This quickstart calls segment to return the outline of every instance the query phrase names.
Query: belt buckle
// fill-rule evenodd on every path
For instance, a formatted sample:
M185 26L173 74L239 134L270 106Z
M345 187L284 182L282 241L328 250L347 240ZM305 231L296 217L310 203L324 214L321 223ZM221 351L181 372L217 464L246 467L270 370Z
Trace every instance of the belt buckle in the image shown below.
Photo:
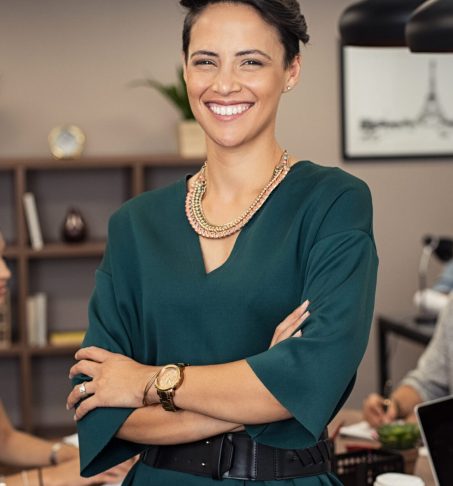
M213 479L219 480L225 478L231 468L232 464L234 449L232 437L232 434L223 434L207 441L206 442L210 441L212 446L211 453L211 475Z

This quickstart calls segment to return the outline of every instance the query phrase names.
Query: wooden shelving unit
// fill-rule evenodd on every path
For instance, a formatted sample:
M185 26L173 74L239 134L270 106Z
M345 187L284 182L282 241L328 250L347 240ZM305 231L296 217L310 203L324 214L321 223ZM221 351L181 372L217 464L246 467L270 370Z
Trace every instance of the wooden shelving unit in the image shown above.
M97 180L105 176L108 184L108 173L115 172L126 192L120 196L121 202L155 187L154 176L174 170L180 170L176 177L169 176L166 182L170 182L181 175L182 169L186 173L201 165L202 161L197 159L182 159L178 156L162 154L153 156L115 157L97 157L74 160L55 160L50 158L14 159L0 160L0 177L4 177L13 184L10 208L14 227L9 238L5 255L14 268L16 282L12 297L13 309L13 345L9 348L0 350L0 376L3 361L8 360L11 366L16 368L19 379L19 407L20 425L23 430L34 432L46 430L46 434L72 430L70 415L66 423L43 424L38 417L37 408L36 389L50 387L48 381L63 374L66 380L69 367L59 365L57 370L52 363L64 359L68 359L68 366L77 346L56 346L32 347L28 345L26 318L26 301L33 288L39 290L41 274L46 271L46 266L63 267L74 262L88 261L93 265L97 265L104 251L107 221L102 221L103 235L81 244L66 244L47 237L43 227L44 244L43 250L35 251L30 247L23 206L23 194L28 191L34 192L37 179L42 186L48 175L54 177L66 177L69 173L70 185L79 184L82 195L85 184L79 182L85 177L88 185L91 173L96 173ZM52 370L52 377L37 371L43 360ZM70 277L76 286L78 279L84 279L83 268L78 272L72 273ZM41 199L53 197L52 191L41 189ZM65 202L62 195L59 203L52 200L53 204L60 205L63 213ZM91 289L87 289L87 294L83 298L83 305L87 304ZM70 308L71 294L63 299ZM37 199L38 212L43 201ZM53 328L59 330L58 322L53 322ZM99 192L99 200L103 199L102 188ZM111 213L119 205L114 204ZM72 179L71 174L78 175Z

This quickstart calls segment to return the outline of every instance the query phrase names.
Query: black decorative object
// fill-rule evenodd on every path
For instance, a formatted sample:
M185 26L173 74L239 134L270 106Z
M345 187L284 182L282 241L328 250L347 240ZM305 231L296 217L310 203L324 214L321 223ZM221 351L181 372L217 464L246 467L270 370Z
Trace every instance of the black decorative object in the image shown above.
M447 52L453 52L453 0L429 0L414 11L406 26L406 36L407 44L412 52L438 53Z
M340 18L339 26L342 42L345 45L377 47L401 47L406 46L405 29L406 24L414 10L422 4L424 0L363 0L352 5L345 10Z
M62 228L62 237L65 242L70 243L77 243L85 241L87 237L87 226L85 221L80 211L74 208L70 208L67 213L64 220Z

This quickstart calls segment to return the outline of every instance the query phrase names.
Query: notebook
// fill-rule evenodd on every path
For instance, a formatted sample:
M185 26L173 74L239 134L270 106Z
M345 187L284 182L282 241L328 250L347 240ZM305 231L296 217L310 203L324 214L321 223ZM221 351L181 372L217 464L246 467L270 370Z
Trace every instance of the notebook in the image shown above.
M447 397L423 403L419 405L415 409L423 440L427 449L432 472L438 486L453 486L453 395Z

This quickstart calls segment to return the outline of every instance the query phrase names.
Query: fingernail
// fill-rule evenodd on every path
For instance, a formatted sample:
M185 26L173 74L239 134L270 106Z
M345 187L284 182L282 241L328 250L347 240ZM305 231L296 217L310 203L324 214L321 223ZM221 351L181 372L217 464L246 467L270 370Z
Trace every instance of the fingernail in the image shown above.
M75 414L73 417L74 422L75 421L77 421L77 417Z

